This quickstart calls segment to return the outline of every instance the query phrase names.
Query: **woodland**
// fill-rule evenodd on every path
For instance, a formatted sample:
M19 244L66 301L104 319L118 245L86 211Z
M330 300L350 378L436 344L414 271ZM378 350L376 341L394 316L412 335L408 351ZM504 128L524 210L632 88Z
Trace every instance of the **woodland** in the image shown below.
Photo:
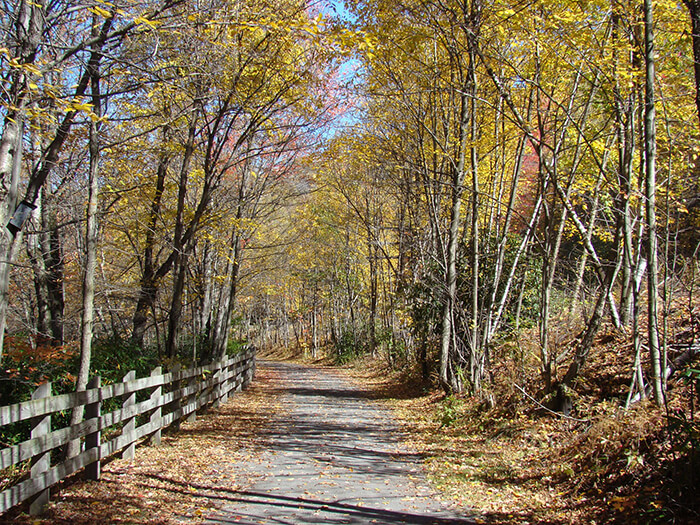
M662 414L648 436L676 463L697 466L700 309L700 0L398 0L347 0L346 4L307 0L46 0L2 0L0 56L0 404L22 401L46 379L63 391L82 390L94 373L115 380L127 370L208 362L246 346L289 350L313 358L329 356L341 364L370 358L445 394L441 415L454 423L456 400L468 400L482 412L526 405L544 417L577 419L594 413L623 414L641 407Z

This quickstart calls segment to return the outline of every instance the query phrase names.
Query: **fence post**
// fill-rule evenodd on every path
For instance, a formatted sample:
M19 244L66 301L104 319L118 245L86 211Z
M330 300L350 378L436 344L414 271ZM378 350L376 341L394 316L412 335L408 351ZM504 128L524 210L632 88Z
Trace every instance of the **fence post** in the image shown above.
M47 451L32 458L31 474L31 478L36 479L49 470L51 451ZM31 432L31 439L42 437L51 431L51 415L46 415L36 418L33 422L33 426ZM36 515L41 514L49 501L50 489L46 488L35 497L30 505L30 515ZM32 396L32 399L38 399L51 397L51 383L47 382L36 389Z
M150 396L150 400L155 401L157 405L157 407L151 414L149 422L157 424L157 430L150 436L150 444L156 446L161 444L162 414L162 408L160 405L160 400L162 393L162 386L160 385L154 388ZM157 366L151 373L151 377L157 376L162 374L162 368Z
M176 363L171 369L173 376L173 380L171 384L170 391L175 398L170 406L170 411L177 416L173 421L171 425L171 428L176 431L180 429L182 415L176 413L181 410L182 406L181 388L182 384L181 375L182 367L180 364Z
M248 386L252 381L254 377L256 368L256 357L255 359L256 354L254 349L249 349L247 358L248 364L245 375L245 379L244 386Z
M252 371L251 352L249 348L243 355L241 361L241 365L243 369L240 374L240 381L239 385L237 389L239 391L244 389L249 383L251 378Z
M230 379L229 374L230 374L231 358L226 357L221 360L221 382L219 386L220 403L225 403L228 399L228 392Z
M230 376L231 358L226 356L222 363L222 376L221 389L222 403L226 402L229 397Z
M132 439L135 434L136 424L136 415L127 419L123 427L122 434L124 436L132 436L128 439ZM136 393L132 392L124 395L122 409L126 409L136 404ZM124 450L122 453L122 458L129 460L133 459L135 455L135 442L132 441ZM124 384L136 378L136 373L132 370L125 375L123 379Z
M187 387L196 387L193 393L189 395L186 399L186 405L190 404L194 401L194 409L187 417L185 421L189 423L195 422L197 418L197 407L199 396L201 392L202 383L201 376L193 376L187 383Z
M216 370L213 375L213 379L212 394L213 401L212 406L217 409L221 403L221 382L223 375L222 361L219 361L216 366Z
M95 480L99 480L101 475L101 454L100 450L101 444L101 400L99 395L98 398L94 403L87 404L85 408L85 416L87 420L93 419L97 419L97 427L95 432L86 435L85 440L85 447L86 451L93 448L97 449L97 459L86 466L86 475L87 479ZM99 389L101 386L101 376L96 376L90 380L87 386L88 390L93 389Z

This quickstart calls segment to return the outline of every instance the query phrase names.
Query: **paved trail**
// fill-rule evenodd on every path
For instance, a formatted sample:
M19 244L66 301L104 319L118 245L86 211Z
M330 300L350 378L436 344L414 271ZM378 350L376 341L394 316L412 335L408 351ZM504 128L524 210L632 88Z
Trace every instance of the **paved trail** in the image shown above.
M433 490L428 487L418 456L407 451L400 441L399 432L389 413L375 401L368 400L367 393L331 371L286 363L263 362L258 366L269 367L278 376L284 413L274 419L269 429L269 446L256 463L249 462L239 466L255 481L247 491L239 492L235 500L217 515L209 519L208 524L412 524L473 524L474 521L449 510L438 501Z

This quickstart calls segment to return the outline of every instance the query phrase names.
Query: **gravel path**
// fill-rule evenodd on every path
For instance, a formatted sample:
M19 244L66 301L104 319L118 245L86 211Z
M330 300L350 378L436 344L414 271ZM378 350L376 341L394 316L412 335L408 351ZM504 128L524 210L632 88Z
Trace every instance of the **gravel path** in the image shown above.
M268 446L255 462L248 462L238 466L253 482L248 490L236 493L230 504L205 523L211 524L437 524L474 524L473 520L459 515L441 504L425 478L418 455L410 453L400 441L400 434L388 411L359 388L330 370L277 362L261 362L258 366L270 368L279 379L278 386L283 413L271 421Z

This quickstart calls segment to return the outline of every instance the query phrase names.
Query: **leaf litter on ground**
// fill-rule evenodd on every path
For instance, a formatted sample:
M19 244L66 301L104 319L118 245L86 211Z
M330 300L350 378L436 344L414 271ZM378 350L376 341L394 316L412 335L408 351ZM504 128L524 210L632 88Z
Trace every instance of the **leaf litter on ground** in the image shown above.
M583 430L575 423L514 404L485 411L478 399L460 398L457 404L443 394L371 362L347 364L342 372L353 378L371 397L390 407L403 427L405 442L424 457L429 477L447 502L482 514L476 521L493 524L560 524L641 523L640 518L646 504L657 517L669 514L659 495L659 479L646 486L650 461L631 461L627 448L633 440L639 441L660 425L661 412L643 409L622 416L610 405L579 400L591 422ZM252 483L230 466L239 461L255 462L265 445L265 428L275 410L279 414L281 408L272 370L262 368L250 389L237 395L224 406L211 411L193 423L185 423L179 432L166 436L161 447L140 447L134 461L116 460L106 464L101 482L78 482L62 488L45 515L38 519L19 513L12 522L24 525L115 523L162 525L202 522L235 495L231 493ZM325 367L328 361L305 363ZM660 446L653 442L654 453L659 456Z
M202 522L234 497L236 492L251 483L233 466L242 461L254 461L256 456L265 447L265 433L261 431L266 425L270 417L281 409L277 402L277 395L262 394L273 390L265 385L274 384L274 371L264 369L258 371L252 385L246 390L237 393L225 403L202 414L193 422L183 422L178 430L165 433L160 446L138 446L134 460L114 459L103 465L101 479L97 481L78 480L79 474L52 493L52 500L42 516L29 516L22 507L0 518L0 523L13 523L23 525L70 525L118 524L171 525Z
M411 448L423 456L430 480L448 502L482 515L476 520L495 525L518 524L577 524L700 523L700 517L693 509L694 501L674 499L673 491L666 486L674 482L668 468L674 459L663 433L665 427L663 410L648 403L641 403L633 410L624 411L616 403L601 401L599 395L581 396L578 401L581 420L568 419L545 411L528 400L503 397L501 406L484 407L483 400L467 396L450 397L402 372L391 371L383 361L366 359L345 366L358 383L375 391L374 397L392 408ZM611 349L604 349L597 358L605 358Z

